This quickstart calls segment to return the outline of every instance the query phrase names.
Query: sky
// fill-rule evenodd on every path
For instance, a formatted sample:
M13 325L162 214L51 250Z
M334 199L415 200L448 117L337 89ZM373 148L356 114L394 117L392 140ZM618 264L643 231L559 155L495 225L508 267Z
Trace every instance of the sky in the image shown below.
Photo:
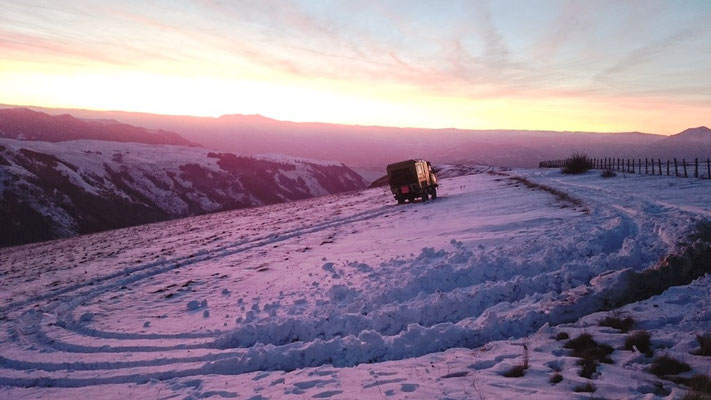
M205 116L237 113L262 115L283 120L432 128L630 131L671 134L692 126L711 125L711 1L707 0L490 0L445 1L393 0L120 0L0 0L0 103L52 107L134 111Z

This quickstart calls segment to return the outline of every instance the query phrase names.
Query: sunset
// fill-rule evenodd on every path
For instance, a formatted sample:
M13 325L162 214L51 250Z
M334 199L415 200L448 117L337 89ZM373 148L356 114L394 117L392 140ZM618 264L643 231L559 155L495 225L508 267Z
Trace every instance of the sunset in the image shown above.
M5 1L0 19L0 86L0 103L36 106L211 116L235 113L263 115L281 120L412 127L476 129L534 129L600 131L637 131L672 134L690 125L709 124L711 100L711 28L711 3L704 1L615 1L593 2L555 1L536 2L504 1L421 2L221 1L214 0L163 2L127 1Z
M711 400L711 1L707 0L0 0L0 399L425 400Z

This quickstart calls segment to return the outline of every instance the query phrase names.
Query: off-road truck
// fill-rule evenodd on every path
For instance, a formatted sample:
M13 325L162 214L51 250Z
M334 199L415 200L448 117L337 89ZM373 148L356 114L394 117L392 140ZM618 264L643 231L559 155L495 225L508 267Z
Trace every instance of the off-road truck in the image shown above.
M423 160L416 160L412 159L387 165L387 176L391 191L399 204L403 204L407 199L411 202L418 197L427 202L429 198L435 199L437 196L437 179L429 161Z

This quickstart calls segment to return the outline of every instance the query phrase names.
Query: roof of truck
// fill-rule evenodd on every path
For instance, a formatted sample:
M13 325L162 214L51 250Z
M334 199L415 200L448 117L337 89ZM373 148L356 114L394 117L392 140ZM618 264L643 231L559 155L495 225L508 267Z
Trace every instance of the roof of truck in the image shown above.
M425 162L426 164L426 161L421 159L408 159L410 160L405 160L400 162L394 163L387 165L386 169L388 170L400 167L411 165L417 162Z

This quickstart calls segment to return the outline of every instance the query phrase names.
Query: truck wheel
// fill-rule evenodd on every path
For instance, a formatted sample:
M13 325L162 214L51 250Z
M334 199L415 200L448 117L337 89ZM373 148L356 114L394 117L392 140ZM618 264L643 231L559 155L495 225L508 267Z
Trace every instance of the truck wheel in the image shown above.
M433 200L437 198L437 191L436 187L432 187L431 190L431 196Z
M397 204L403 204L405 203L405 199L401 197L397 197L399 198L396 198L397 202Z
M424 190L422 194L422 200L423 202L427 202L429 197L428 192L428 190Z

